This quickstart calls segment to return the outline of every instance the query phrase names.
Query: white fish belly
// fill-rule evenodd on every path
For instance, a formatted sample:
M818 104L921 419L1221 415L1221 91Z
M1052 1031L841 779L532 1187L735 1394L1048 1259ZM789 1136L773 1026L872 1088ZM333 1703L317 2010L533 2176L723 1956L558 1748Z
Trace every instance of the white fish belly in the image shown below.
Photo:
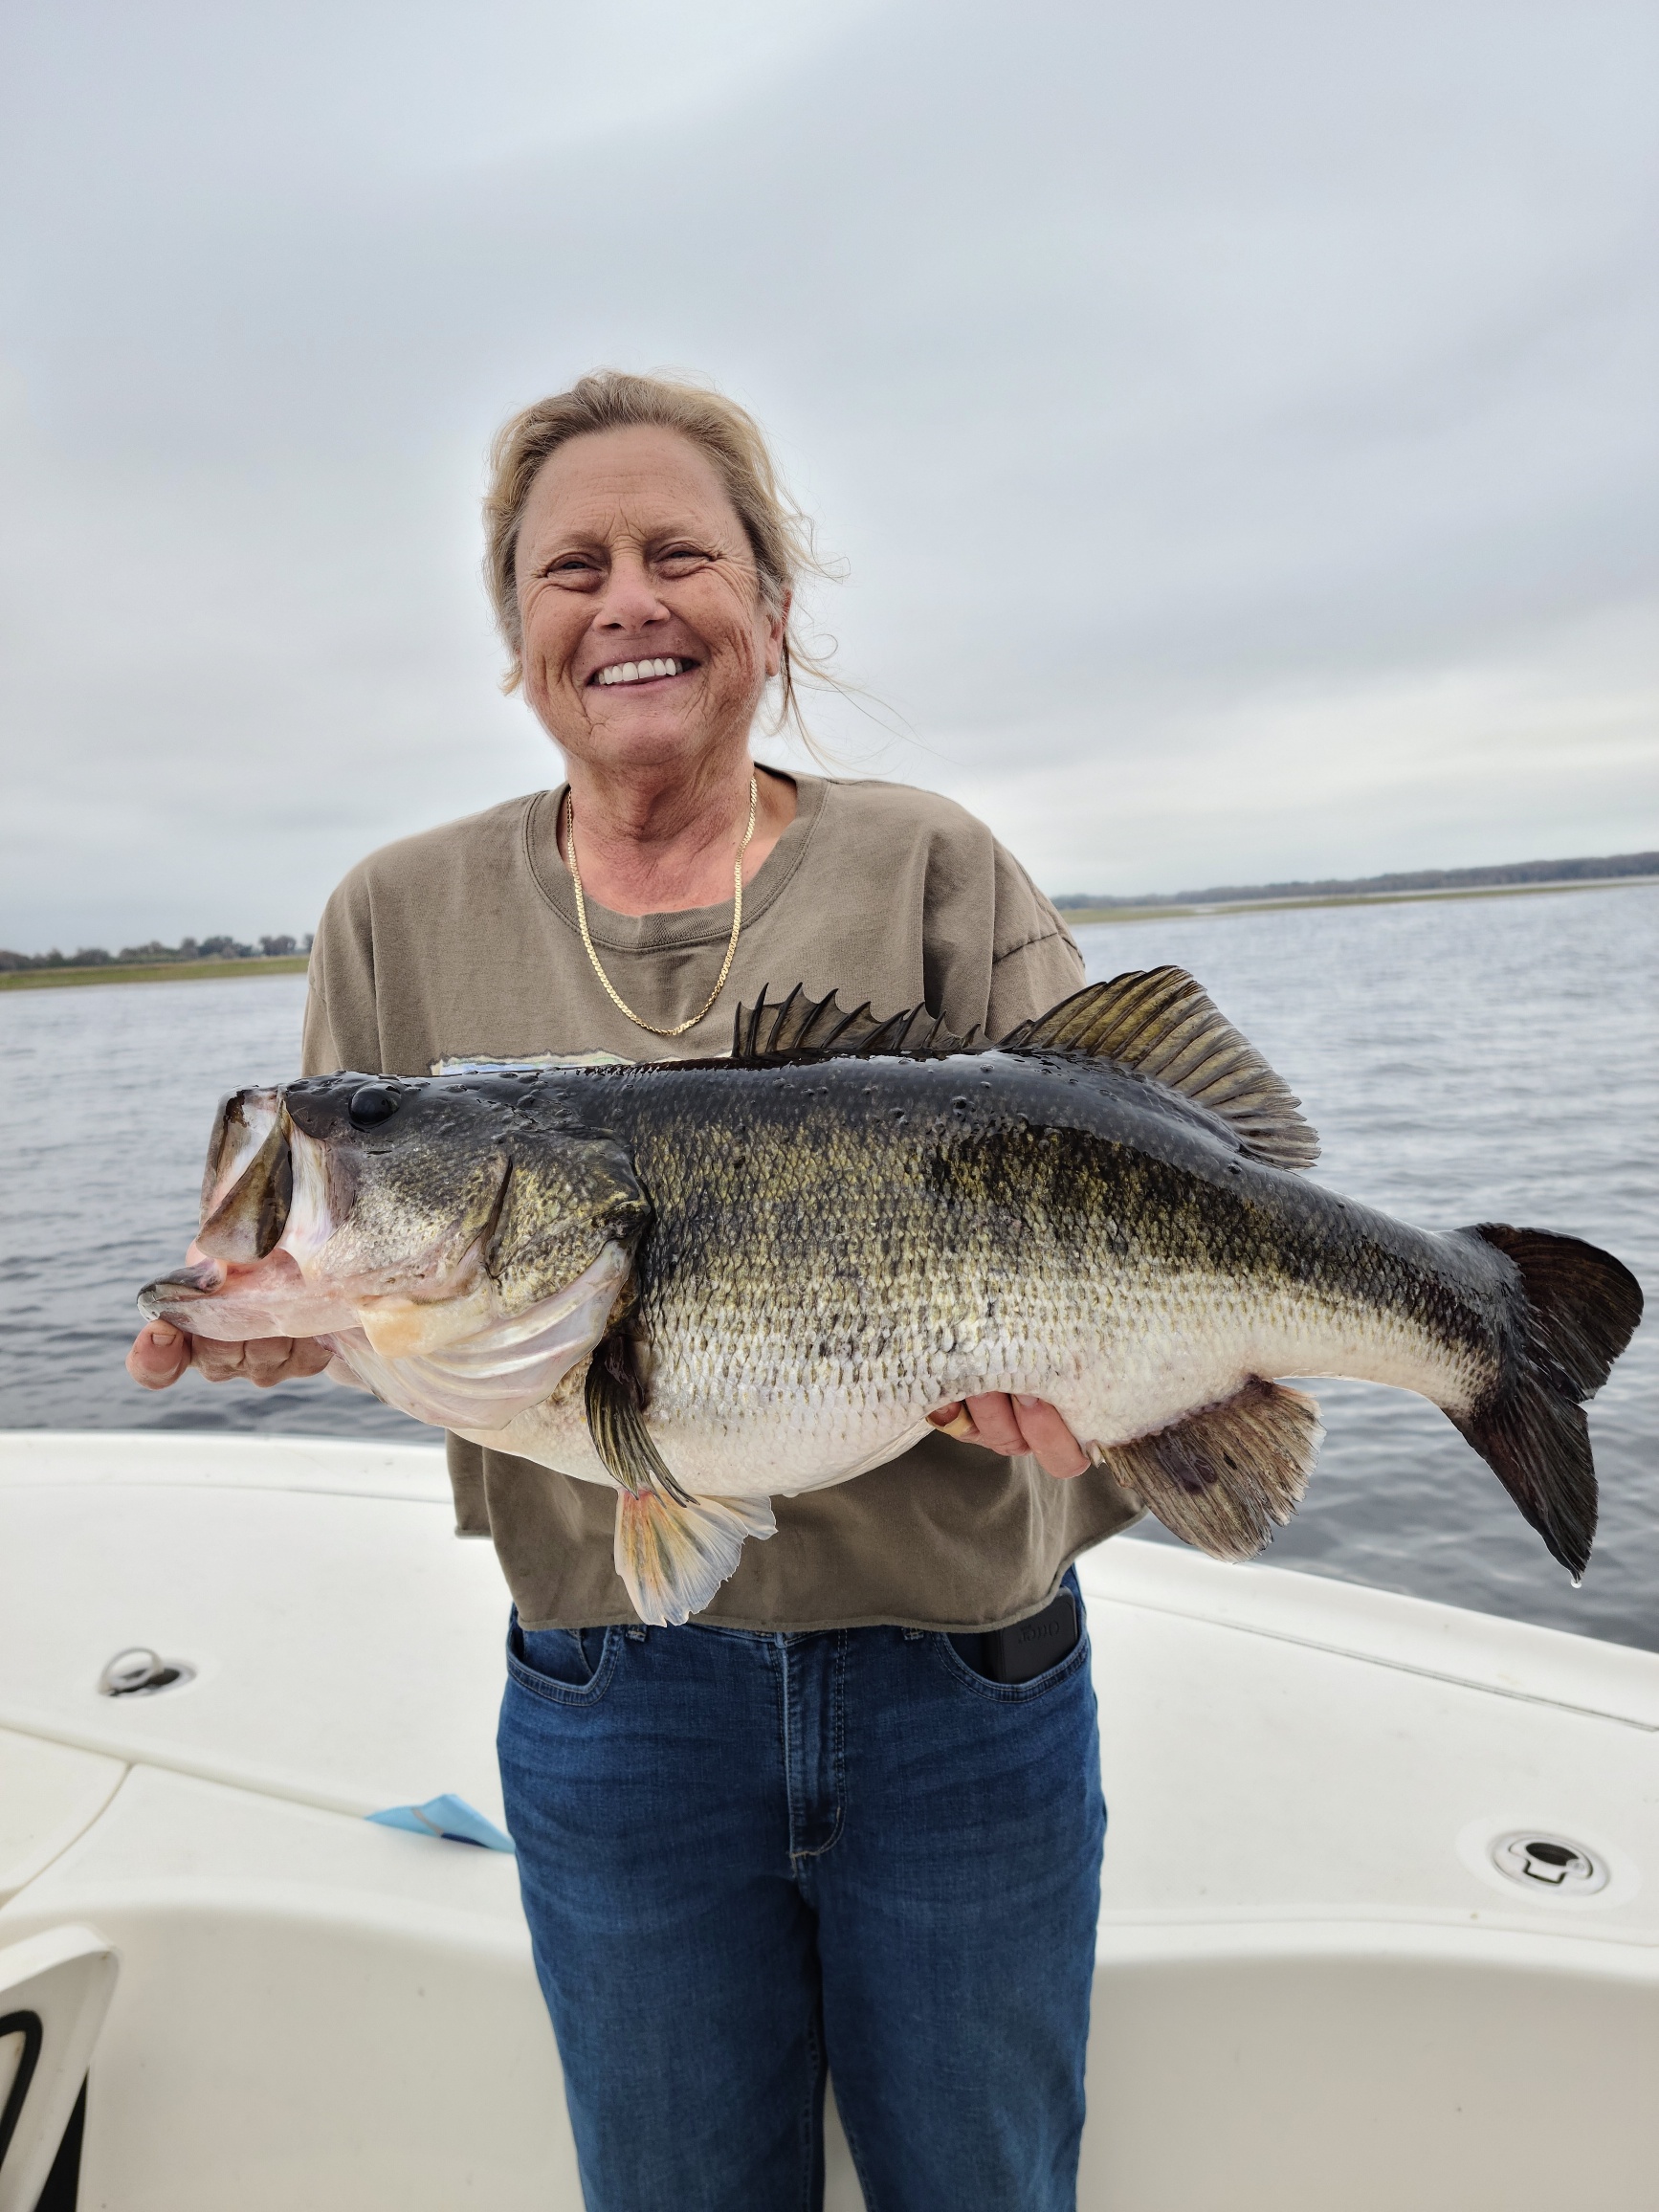
M838 1360L750 1353L704 1360L671 1350L653 1360L647 1420L653 1439L678 1480L693 1493L714 1496L788 1495L833 1485L880 1465L927 1434L926 1415L944 1403L982 1391L1028 1393L1053 1403L1080 1440L1109 1448L1151 1434L1230 1397L1252 1378L1338 1376L1411 1389L1455 1414L1473 1405L1482 1382L1470 1352L1445 1344L1415 1320L1331 1289L1188 1274L1173 1275L1004 1322L961 1315L868 1359ZM472 1440L613 1488L588 1438L578 1371L552 1400Z

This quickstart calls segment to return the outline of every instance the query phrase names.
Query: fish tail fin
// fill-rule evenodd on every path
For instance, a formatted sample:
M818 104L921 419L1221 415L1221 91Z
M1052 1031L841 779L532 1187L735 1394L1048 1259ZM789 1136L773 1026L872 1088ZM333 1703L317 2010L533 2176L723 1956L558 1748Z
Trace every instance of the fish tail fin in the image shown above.
M1463 1231L1506 1255L1518 1272L1523 1326L1502 1363L1496 1386L1471 1415L1455 1424L1499 1477L1524 1517L1578 1583L1591 1552L1597 1518L1597 1485L1585 1419L1579 1407L1602 1386L1642 1317L1643 1296L1634 1276L1613 1256L1583 1241L1545 1231L1486 1223Z
M744 1541L751 1537L763 1539L775 1534L776 1524L769 1499L690 1496L680 1504L653 1490L623 1490L618 1496L614 1549L615 1567L642 1622L653 1626L678 1626L702 1609L737 1568Z
M1212 1557L1229 1561L1253 1558L1291 1516L1302 1496L1323 1435L1316 1402L1305 1393L1253 1377L1233 1396L1150 1435L1097 1452L1107 1470L1175 1535Z
M1523 1371L1509 1377L1475 1415L1455 1424L1501 1481L1526 1521L1537 1532L1552 1556L1569 1571L1575 1584L1581 1582L1591 1552L1598 1517L1598 1489L1585 1417L1578 1404L1542 1384L1535 1375Z

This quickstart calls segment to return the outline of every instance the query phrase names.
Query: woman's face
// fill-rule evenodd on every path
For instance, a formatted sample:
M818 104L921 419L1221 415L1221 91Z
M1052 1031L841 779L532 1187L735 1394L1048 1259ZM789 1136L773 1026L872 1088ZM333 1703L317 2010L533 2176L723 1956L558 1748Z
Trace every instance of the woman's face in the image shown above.
M641 426L581 435L557 450L533 481L519 534L516 565L526 698L566 755L601 769L687 764L728 743L745 744L766 678L779 671L784 623L763 601L747 535L712 464L698 446L673 431Z

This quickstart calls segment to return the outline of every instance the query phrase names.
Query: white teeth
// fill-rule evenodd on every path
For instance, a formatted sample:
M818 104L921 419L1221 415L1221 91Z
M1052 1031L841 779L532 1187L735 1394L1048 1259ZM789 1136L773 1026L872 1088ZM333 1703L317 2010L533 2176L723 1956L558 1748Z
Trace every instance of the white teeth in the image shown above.
M681 663L673 657L654 660L618 664L600 671L597 681L603 686L630 683L674 675L681 672Z

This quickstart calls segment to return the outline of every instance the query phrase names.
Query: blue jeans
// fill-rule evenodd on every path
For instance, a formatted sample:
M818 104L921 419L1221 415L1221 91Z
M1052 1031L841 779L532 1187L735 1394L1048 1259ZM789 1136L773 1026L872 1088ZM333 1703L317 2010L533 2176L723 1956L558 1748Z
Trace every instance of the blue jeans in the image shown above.
M943 1635L882 1627L781 1634L704 1627L524 1631L513 1624L498 1746L538 1973L553 2019L588 2212L805 2212L822 2202L822 2096L828 2068L871 2212L1065 2212L1074 2203L1104 1817L1087 1636L1051 1670L1019 1687L986 1681Z

